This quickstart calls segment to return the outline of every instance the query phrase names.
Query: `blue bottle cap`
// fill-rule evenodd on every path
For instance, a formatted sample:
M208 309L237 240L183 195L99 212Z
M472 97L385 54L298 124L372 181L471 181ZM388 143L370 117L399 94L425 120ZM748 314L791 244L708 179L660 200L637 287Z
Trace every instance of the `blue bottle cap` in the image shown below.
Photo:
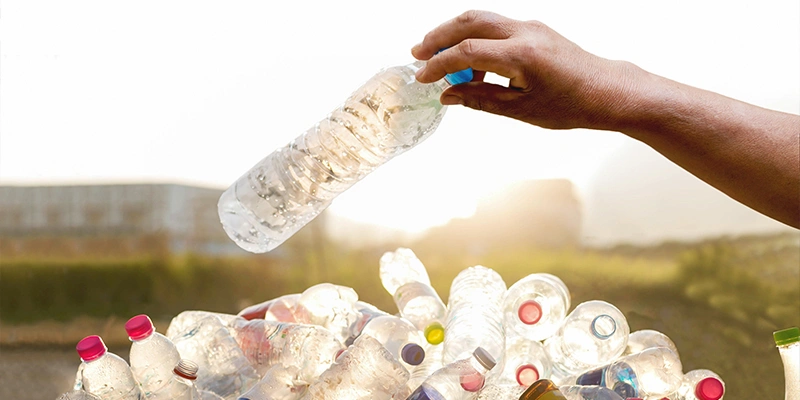
M445 76L445 80L452 85L455 85L468 82L471 82L474 76L472 68L468 68L463 70L448 74ZM436 54L442 51L448 48L444 48L439 50Z
M413 343L408 343L402 348L401 353L401 357L407 364L415 366L420 364L424 360L425 356L425 352L423 348L417 344Z

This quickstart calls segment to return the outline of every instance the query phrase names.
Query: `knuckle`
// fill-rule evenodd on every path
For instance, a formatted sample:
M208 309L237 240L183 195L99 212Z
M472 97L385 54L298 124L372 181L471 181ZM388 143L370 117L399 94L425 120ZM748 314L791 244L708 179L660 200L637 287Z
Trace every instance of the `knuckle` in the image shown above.
M534 30L540 30L546 28L546 25L540 21L536 20L530 20L525 22L526 27L527 27Z
M456 17L456 21L461 24L469 24L477 20L483 12L476 10L469 10Z
M474 56L476 52L476 45L475 40L471 39L465 39L457 45L458 50L464 57L469 58Z

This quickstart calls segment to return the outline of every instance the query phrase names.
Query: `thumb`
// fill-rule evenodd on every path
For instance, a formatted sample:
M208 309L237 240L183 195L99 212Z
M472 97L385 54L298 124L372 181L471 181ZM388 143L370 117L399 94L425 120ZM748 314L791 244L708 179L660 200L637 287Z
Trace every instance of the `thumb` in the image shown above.
M470 108L491 113L510 117L514 117L517 113L512 104L524 94L516 90L503 86L495 84L475 81L449 87L442 94L440 102L445 105L460 104Z

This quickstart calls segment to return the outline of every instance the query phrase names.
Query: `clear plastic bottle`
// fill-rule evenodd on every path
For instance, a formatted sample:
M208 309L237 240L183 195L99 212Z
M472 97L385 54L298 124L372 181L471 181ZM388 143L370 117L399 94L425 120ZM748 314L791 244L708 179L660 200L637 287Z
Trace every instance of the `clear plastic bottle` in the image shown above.
M97 396L80 389L75 389L73 390L62 394L55 400L100 400Z
M382 316L389 316L390 314L380 310L368 303L359 301L355 303L358 310L359 316L355 323L352 324L349 331L350 335L345 342L346 346L352 345L354 341L362 332L367 323L373 319Z
M595 385L604 386L612 390L624 398L660 398L666 396L675 391L680 387L683 378L682 365L678 355L666 347L647 348L641 352L621 357L608 365L566 379L563 384L572 385Z
M516 384L510 385L487 384L478 394L477 399L480 400L506 400L504 399L515 400L528 388Z
M425 358L425 352L423 346L425 342L420 333L412 324L403 318L392 316L380 316L369 321L363 329L362 334L369 335L377 340L405 367L411 372L415 366L420 365Z
M399 248L393 252L387 252L380 258L380 277L383 285L393 297L401 315L421 330L429 344L438 345L444 340L444 326L447 310L436 290L431 286L429 277L423 264L409 248Z
M544 273L535 273L527 276L514 283L507 291L504 300L504 323L507 332L511 331L530 340L541 341L553 335L557 330L569 310L570 304L570 296L569 291L565 284L556 276Z
M409 377L409 373L389 352L380 342L368 335L362 334L348 349L344 351L333 365L327 370L310 386L302 399L307 400L322 400L337 399L360 400L389 400L398 392L403 391Z
M314 325L276 322L257 319L249 321L240 318L231 325L230 329L237 343L250 363L255 367L257 372L262 375L274 365L291 366L298 368L299 379L309 383L318 377L333 363L337 355L344 347L338 339L329 331L319 326Z
M239 312L237 315L248 320L255 319L263 319L282 322L304 322L297 320L296 313L297 304L301 294L289 294L254 305L248 307Z
M785 383L785 400L800 400L800 330L796 327L790 328L774 332L773 337L784 365Z
M556 385L551 381L547 379L542 379L535 382L519 397L519 400L566 400L566 397L561 393Z
M608 388L599 386L564 385L559 387L559 390L567 400L627 400Z
M266 372L261 380L247 392L240 396L237 400L295 400L299 399L304 395L307 385L297 383L299 370L295 367L285 367L281 365L274 365Z
M195 384L198 389L213 392L222 397L227 398L237 396L247 390L260 379L256 371L251 365L229 330L219 317L210 312L198 319L193 318L204 314L197 313L188 315L182 314L178 324L186 326L184 330L175 333L169 337L177 348L181 358L191 360L198 364L199 368L198 374Z
M198 365L192 361L180 359L174 366L170 372L171 376L159 390L148 395L148 398L155 400L196 400L201 397L193 382L197 377Z
M553 373L557 379L606 364L620 356L626 347L629 334L629 326L625 317L615 306L603 301L595 300L579 304L566 318L556 333L544 342L545 350L553 364Z
M502 363L503 367L498 376L492 379L502 385L516 385L527 388L536 381L545 378L549 378L552 370L552 364L544 350L543 346L540 342L529 340L520 336L506 336L506 344L505 357Z
M360 314L356 305L359 296L352 288L328 283L322 283L310 287L303 292L298 301L297 309L298 319L308 323L321 326L331 331L340 342L344 343L350 335L350 327L359 320Z
M640 330L631 333L629 336L626 348L622 355L628 355L641 352L649 348L664 347L668 348L678 355L679 355L678 349L669 337L659 331L653 330Z
M444 345L444 362L449 363L459 359L466 358L476 347L481 347L490 353L495 360L502 360L505 347L502 307L502 301L506 291L506 286L501 276L494 270L481 266L475 266L462 270L454 279L451 285Z
M79 370L81 375L81 385L84 390L96 396L101 400L143 400L144 396L126 361L114 354L109 352L100 336L92 335L84 338L77 344L76 349L82 361L82 365Z
M142 314L130 318L125 325L126 331L132 343L129 354L130 366L134 377L139 383L145 395L149 397L151 393L156 392L172 378L174 369L181 359L176 347L167 337L155 331L152 321L147 315Z
M435 345L430 345L424 350L426 351L425 358L421 364L413 368L408 383L408 387L413 391L418 387L431 375L438 370L442 368L444 364L442 360L443 356L443 346Z
M489 352L482 348L477 347L470 356L448 364L430 375L406 400L463 400L475 398L480 390L484 387L487 373L495 367L496 361Z
M445 80L430 84L422 84L416 81L415 74L425 63L415 62L408 65L388 68L381 71L353 93L339 108L286 146L275 151L259 162L224 192L219 201L218 210L223 227L230 238L245 250L253 252L266 252L275 248L322 212L336 197L382 164L422 142L436 129L446 109L439 101L441 93L448 85Z
M725 385L721 378L715 372L705 369L698 369L687 372L684 376L681 384L676 393L669 396L670 399L679 400L719 400L723 398L725 390Z
M199 321L209 317L212 317L216 319L224 326L228 326L230 323L238 318L236 315L211 312L195 310L188 310L180 313L172 319L164 335L172 340L177 335L197 325Z

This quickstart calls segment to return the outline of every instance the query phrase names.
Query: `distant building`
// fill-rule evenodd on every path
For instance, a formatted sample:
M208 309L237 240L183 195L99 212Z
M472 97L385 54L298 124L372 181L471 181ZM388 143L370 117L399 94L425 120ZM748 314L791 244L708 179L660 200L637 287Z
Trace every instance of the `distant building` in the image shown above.
M212 255L243 255L247 253L234 244L223 231L217 215L217 202L223 190L174 184L117 184L113 185L50 186L0 186L0 254L4 257L64 257L103 256L114 257L137 256L145 254L158 255L187 252Z

